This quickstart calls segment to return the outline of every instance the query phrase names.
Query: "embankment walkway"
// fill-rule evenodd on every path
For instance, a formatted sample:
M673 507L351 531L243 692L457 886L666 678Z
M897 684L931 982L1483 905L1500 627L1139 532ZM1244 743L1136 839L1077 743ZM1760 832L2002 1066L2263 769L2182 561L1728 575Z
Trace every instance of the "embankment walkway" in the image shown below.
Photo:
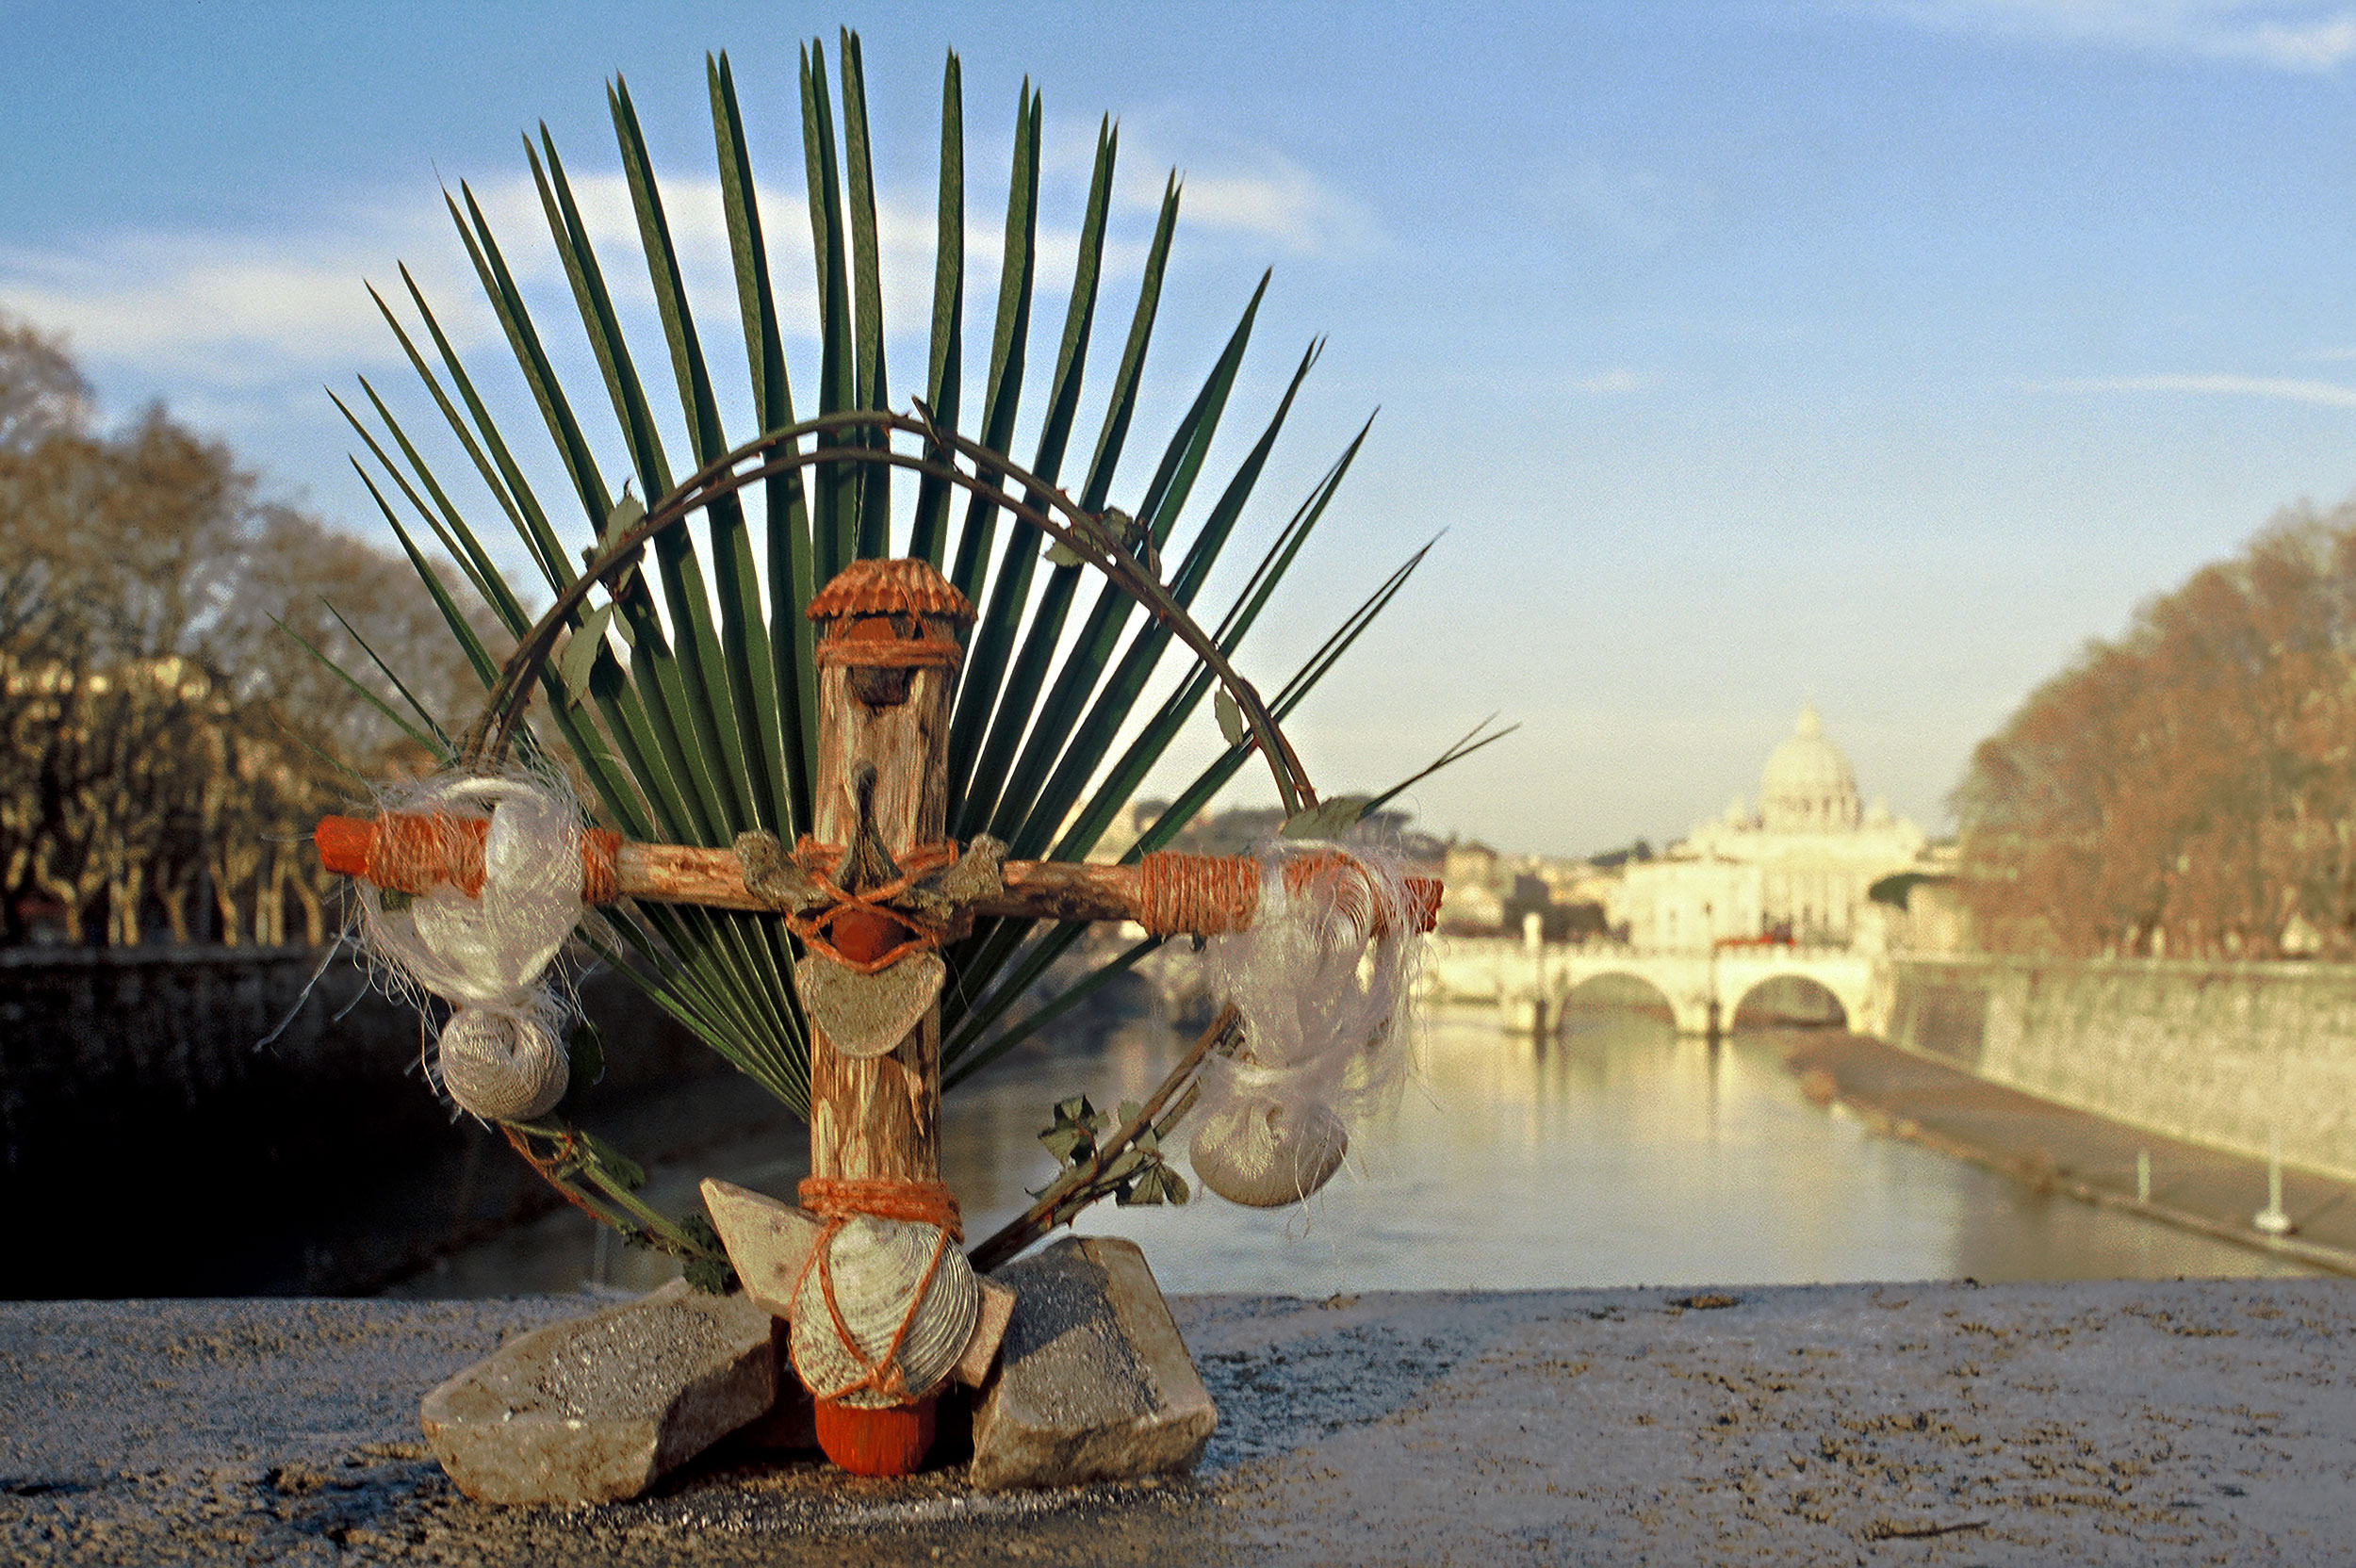
M2080 1200L2137 1212L2171 1224L2291 1257L2343 1274L2356 1275L2356 1184L2294 1168L2283 1170L2282 1207L2297 1228L2287 1236L2272 1239L2254 1229L2250 1220L2269 1200L2266 1162L2143 1130L2021 1092L1870 1037L1827 1031L1811 1037L1789 1053L1786 1061L1816 1101L1844 1104L1880 1131L1911 1139ZM2139 1154L2148 1158L2148 1196L2139 1184Z

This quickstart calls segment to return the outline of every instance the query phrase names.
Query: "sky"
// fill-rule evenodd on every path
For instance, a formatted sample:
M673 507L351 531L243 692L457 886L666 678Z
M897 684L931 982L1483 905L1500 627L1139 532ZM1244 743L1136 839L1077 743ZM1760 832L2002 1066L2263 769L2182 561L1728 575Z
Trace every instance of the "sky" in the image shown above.
M363 287L408 264L521 438L540 429L441 207L444 185L477 191L582 402L603 408L516 139L545 121L579 187L651 386L668 388L604 97L621 73L647 132L710 351L727 381L736 336L704 78L706 50L728 50L746 114L781 300L798 320L813 299L800 157L796 45L859 31L875 136L893 387L922 385L941 62L959 52L967 119L971 377L982 373L1016 97L1026 75L1045 98L1041 282L1030 355L1052 363L1100 118L1118 119L1121 148L1101 342L1079 428L1091 442L1164 180L1180 171L1186 197L1127 473L1112 498L1130 502L1265 269L1274 275L1210 474L1224 482L1313 339L1325 340L1212 606L1370 414L1373 433L1304 562L1240 663L1268 690L1400 559L1438 537L1416 580L1286 729L1327 793L1387 787L1492 711L1519 731L1410 793L1423 825L1520 852L1578 853L1675 835L1744 793L1806 699L1853 760L1863 792L1939 833L1972 747L2083 647L2297 504L2334 505L2356 487L2356 7L2253 0L1878 0L1675 6L348 5L0 5L0 310L65 335L114 419L153 403L231 444L274 496L390 544L346 457L356 444L328 400L368 376L406 416L431 414ZM816 347L788 342L798 394L815 384ZM1180 761L1216 745L1207 711ZM594 436L622 468L610 416Z

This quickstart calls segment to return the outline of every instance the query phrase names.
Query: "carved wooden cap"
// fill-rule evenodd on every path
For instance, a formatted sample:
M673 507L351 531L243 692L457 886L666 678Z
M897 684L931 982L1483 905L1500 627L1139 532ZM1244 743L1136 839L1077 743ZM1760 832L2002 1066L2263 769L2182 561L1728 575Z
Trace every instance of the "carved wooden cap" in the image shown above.
M971 625L976 614L970 601L924 559L871 559L855 562L841 572L810 601L806 612L812 621L826 621L850 615L905 613L949 618L958 625Z

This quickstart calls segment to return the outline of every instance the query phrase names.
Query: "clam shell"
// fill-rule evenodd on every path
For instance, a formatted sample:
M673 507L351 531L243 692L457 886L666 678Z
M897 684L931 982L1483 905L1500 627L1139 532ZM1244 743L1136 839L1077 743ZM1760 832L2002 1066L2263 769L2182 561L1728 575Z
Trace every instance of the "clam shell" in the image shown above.
M525 1120L545 1114L562 1101L569 1080L569 1065L564 1048L550 1030L536 1021L509 1012L469 1007L460 1009L444 1027L438 1040L437 1066L444 1088L462 1108L489 1120Z
M1347 1129L1331 1110L1316 1103L1297 1113L1268 1100L1246 1100L1227 1106L1207 1119L1190 1144L1190 1162L1204 1185L1224 1199L1247 1206L1272 1208L1298 1202L1320 1189L1341 1166L1348 1148Z
M865 1364L844 1346L824 1298L817 1266L807 1269L794 1302L790 1339L792 1359L805 1384L822 1396L853 1382L885 1351L908 1310L941 1233L933 1226L913 1222L854 1216L831 1237L826 1262L841 1319L865 1357ZM978 1319L980 1286L963 1252L953 1244L946 1249L901 1344L898 1361L911 1401L932 1391L956 1364ZM842 1396L841 1403L875 1410L905 1402L863 1387Z

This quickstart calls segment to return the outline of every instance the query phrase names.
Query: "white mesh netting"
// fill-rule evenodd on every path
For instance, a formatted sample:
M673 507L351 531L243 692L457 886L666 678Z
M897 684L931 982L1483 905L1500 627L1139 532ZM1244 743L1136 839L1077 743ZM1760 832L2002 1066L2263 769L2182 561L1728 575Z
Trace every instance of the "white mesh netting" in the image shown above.
M388 791L380 799L380 824L394 813L440 820L452 829L440 835L443 847L465 839L462 824L483 822L483 883L474 897L446 880L419 896L391 894L365 880L358 882L360 946L397 994L437 997L452 1007L428 1067L436 1082L462 1108L489 1119L526 1120L553 1108L565 1090L568 1070L563 1037L576 1004L551 968L582 913L581 813L562 777L518 771L498 776L441 774Z
M1237 1007L1245 1040L1235 1057L1213 1057L1205 1067L1203 1118L1190 1151L1197 1175L1221 1196L1257 1207L1301 1201L1331 1178L1347 1148L1346 1123L1393 1104L1412 1064L1412 1028L1406 1013L1423 950L1403 858L1379 846L1281 840L1261 849L1262 878L1255 916L1248 930L1207 939L1203 955L1205 988Z

